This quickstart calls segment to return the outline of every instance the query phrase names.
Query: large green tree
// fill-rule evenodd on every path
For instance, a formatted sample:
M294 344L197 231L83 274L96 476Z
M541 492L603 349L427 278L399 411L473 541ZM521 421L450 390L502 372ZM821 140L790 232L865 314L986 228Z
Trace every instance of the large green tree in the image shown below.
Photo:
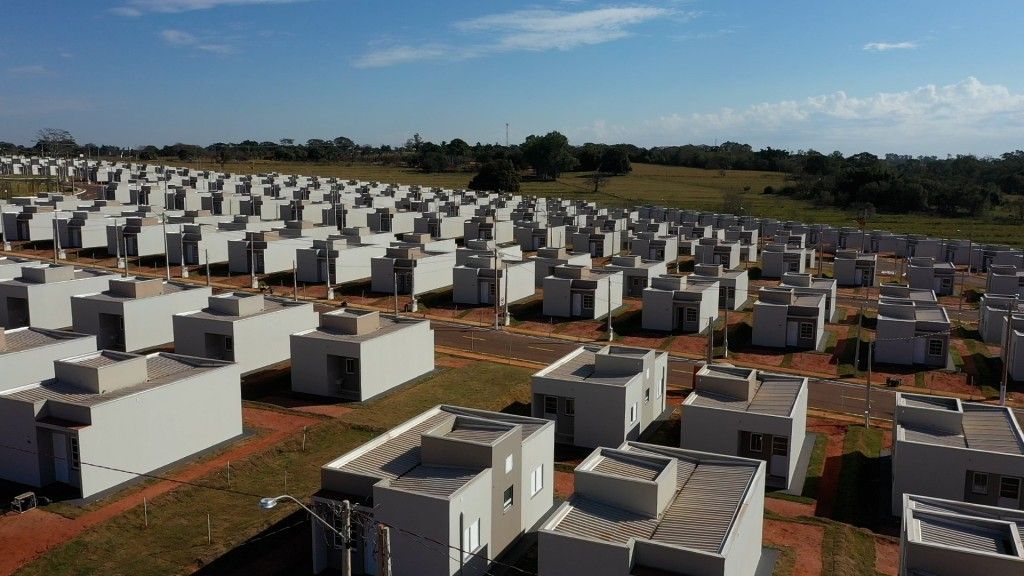
M626 174L632 170L630 159L626 151L620 148L612 147L605 150L601 158L599 171L611 174L620 175Z
M538 178L545 180L556 179L562 172L571 170L577 166L578 162L573 155L567 138L557 131L553 131L543 136L531 135L527 137L521 148L525 162L533 167Z
M506 159L498 159L483 164L477 174L469 183L468 187L472 190L506 192L518 192L520 188L520 176L512 162Z

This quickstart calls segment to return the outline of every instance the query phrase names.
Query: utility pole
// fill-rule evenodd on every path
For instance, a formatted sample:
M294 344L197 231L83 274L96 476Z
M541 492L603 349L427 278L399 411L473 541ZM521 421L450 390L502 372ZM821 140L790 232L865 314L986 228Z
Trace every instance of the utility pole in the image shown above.
M210 268L209 258L208 253L208 249L204 249L205 268L206 274L206 283L209 287L211 285Z
M498 258L498 250L496 242L493 252L494 266L495 277L494 278L494 284L491 285L491 289L493 290L493 294L492 298L494 310L494 326L495 330L500 330L499 319L498 288L497 284L499 271Z
M394 301L395 315L397 319L399 316L398 277L398 270L393 268L394 274L394 287L393 291L394 295Z
M165 255L165 278L167 282L171 281L169 258L169 244L167 238L167 215L165 211L162 220L162 226Z
M508 271L506 266L503 272L505 283L503 295L504 299L504 325L507 326L509 325L511 320L509 310L509 291L508 293L509 276Z
M506 134L505 143L506 148L510 147L509 146L509 124L507 121L505 124L506 131L505 129Z
M293 286L293 301L298 301L298 288L295 261L293 260L292 264Z
M872 376L873 348L872 342L867 343L868 348L866 388L865 409L865 428L870 428L871 393L872 383L871 384Z
M250 252L250 266L251 284L251 288L255 290L258 286L256 275L255 258L255 234L250 232L249 242Z
M724 326L723 335L724 345L723 357L727 359L729 352L729 325L728 321L729 307L727 304L724 308Z
M708 335L707 350L706 364L710 366L713 362L713 347L714 333L713 326L714 318L709 316L709 325L707 331Z
M342 576L351 576L351 553L352 549L351 542L351 505L349 499L342 502L341 516L342 522L341 532L344 538L342 556Z
M390 528L382 524L378 526L378 555L379 563L378 576L392 576L391 565Z
M1000 405L1005 407L1006 401L1009 372L1010 351L1011 345L1013 310L1012 304L1007 310L1005 331L1003 337L1002 374L1000 386Z
M179 235L179 250L180 274L181 278L189 278L189 273L186 262L184 252L184 244L183 240L184 234L183 224L179 224L178 237Z
M862 326L863 322L864 306L863 302L862 302L858 316L858 321L857 338L855 350L854 367L855 373L859 368L859 360L861 341Z

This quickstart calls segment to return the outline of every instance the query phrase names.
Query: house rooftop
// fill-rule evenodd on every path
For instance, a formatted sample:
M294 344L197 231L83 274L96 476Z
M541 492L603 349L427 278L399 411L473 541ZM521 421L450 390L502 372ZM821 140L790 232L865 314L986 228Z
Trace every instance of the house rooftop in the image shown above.
M87 369L101 369L122 362L132 362L145 359L145 376L137 382L117 388L109 392L98 393L89 391L77 384L55 378L9 391L1 395L7 399L29 403L51 401L75 406L90 407L186 379L211 370L230 365L228 362L161 352L146 356L108 351L99 351L58 362L77 365Z
M24 327L20 328L7 330L0 341L0 355L15 353L42 347L62 341L92 337L91 335L32 327Z
M607 385L624 386L634 379L640 372L628 373L618 372L606 374L598 372L597 356L604 349L594 346L585 346L580 348L553 364L535 374L535 377L543 377L558 380ZM612 354L640 358L648 351L625 348L623 353L616 352L622 347L614 347L609 350Z
M961 419L959 430L945 430L908 423L899 423L899 430L906 441L951 447L1024 456L1024 435L1009 408L976 403L960 403ZM929 404L916 395L911 399L911 404L906 404L906 398L901 395L901 402L910 407L935 409L950 412L959 411L944 404Z
M972 553L1015 557L1024 562L1024 547L1021 543L1020 535L1024 530L1024 512L1016 510L906 494L904 498L905 537L911 542L922 543Z
M627 442L621 450L635 455L674 459L676 463L675 493L665 509L656 517L628 510L576 494L547 522L545 529L589 539L626 545L634 540L650 540L661 544L713 554L719 554L730 535L739 509L749 493L753 479L761 464L756 461L639 443ZM602 458L596 465L588 464L591 470L608 475L648 482L660 469L641 462Z
M374 311L366 311L351 309L342 309L321 315L321 326L316 328L297 333L301 337L344 342L363 342L393 333L414 325L421 324L428 321L400 317L381 315ZM359 322L364 319L372 322L365 330L362 326L367 322ZM341 322L331 322L338 319ZM348 318L356 315L360 317Z
M182 313L181 315L204 319L232 321L241 318L246 318L278 312L285 309L301 306L312 306L308 303L273 297L264 297L258 294L252 294L240 292L210 296L211 305L216 301L218 307L208 307L201 310ZM253 311L248 312L246 304L250 298L262 298L262 306L253 306ZM232 304L236 305L238 313L231 312ZM253 301L253 305L259 302Z
M753 395L749 399L744 395L726 393L722 387L713 391L700 388L700 376L707 374L716 378L734 379L738 381L748 380L750 369L711 365L703 367L698 373L694 390L686 400L686 404L706 408L729 410L777 416L790 416L799 395L806 385L806 379L801 377L756 372Z

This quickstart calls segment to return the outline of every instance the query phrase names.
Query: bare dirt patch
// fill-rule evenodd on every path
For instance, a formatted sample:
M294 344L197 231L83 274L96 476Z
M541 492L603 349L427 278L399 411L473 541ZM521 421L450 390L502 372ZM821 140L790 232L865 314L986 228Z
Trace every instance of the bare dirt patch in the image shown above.
M792 576L818 576L822 573L821 556L824 533L824 527L817 525L768 519L765 520L763 538L764 544L789 548L793 550L796 556L796 560Z

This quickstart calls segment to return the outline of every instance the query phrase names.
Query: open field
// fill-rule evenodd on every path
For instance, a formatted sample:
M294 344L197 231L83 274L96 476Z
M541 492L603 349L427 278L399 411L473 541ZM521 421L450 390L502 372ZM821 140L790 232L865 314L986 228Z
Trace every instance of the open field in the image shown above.
M0 199L7 199L18 196L34 196L38 193L42 192L58 190L58 186L54 180L46 177L34 176L0 176Z
M723 209L723 196L728 191L741 191L743 212L757 216L843 226L856 226L855 213L831 207L818 207L809 202L776 195L761 194L766 186L783 187L787 175L774 172L711 170L634 163L632 174L610 178L599 194L592 193L584 173L567 173L554 182L524 181L522 193L588 199L610 207L648 203L715 211ZM999 243L1024 246L1024 234L1020 234L1020 224L1007 213L994 210L989 216L973 219L958 219L918 214L902 215L880 214L870 220L867 226L897 233L913 233L968 238L980 243ZM259 161L226 163L223 170L245 173L252 171L341 177L382 182L464 188L472 177L470 173L425 174L413 168L351 163L324 164ZM749 192L742 192L749 185ZM169 164L181 164L168 160Z

